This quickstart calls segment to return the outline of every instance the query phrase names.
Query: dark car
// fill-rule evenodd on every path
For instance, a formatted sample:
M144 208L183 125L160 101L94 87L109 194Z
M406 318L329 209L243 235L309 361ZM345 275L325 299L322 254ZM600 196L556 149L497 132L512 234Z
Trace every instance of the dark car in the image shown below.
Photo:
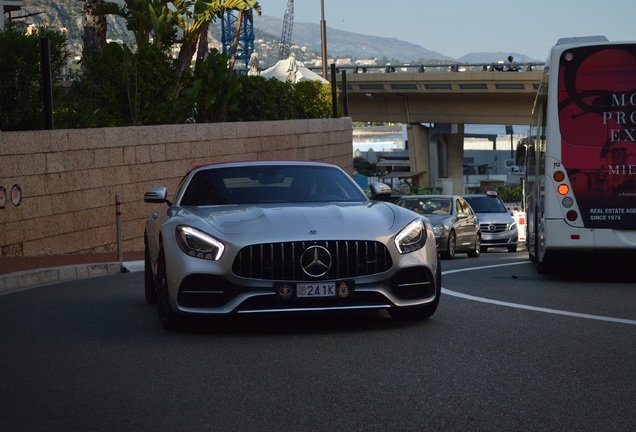
M457 252L465 252L471 257L479 257L481 249L481 237L479 220L468 203L462 197L455 195L415 195L411 196L404 196L398 200L396 204L423 215L429 219L433 227L438 250L443 258L452 259Z
M493 191L490 191L485 194L464 195L463 197L470 205L478 216L480 221L480 227L482 235L481 250L483 253L490 247L505 247L510 252L516 252L518 244L518 231L516 222L497 193Z

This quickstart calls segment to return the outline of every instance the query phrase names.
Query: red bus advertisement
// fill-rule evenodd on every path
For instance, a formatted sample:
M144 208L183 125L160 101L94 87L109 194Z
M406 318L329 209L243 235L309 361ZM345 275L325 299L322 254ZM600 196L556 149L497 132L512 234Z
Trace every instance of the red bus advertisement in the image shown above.
M561 39L552 49L544 70L544 76L535 101L528 137L519 143L518 152L525 162L525 177L527 221L527 244L531 260L549 264L558 253L609 251L636 251L636 42L610 42L603 37Z
M636 228L636 45L602 45L574 48L563 52L559 59L558 110L561 137L562 163L567 172L581 215L584 226L592 228Z

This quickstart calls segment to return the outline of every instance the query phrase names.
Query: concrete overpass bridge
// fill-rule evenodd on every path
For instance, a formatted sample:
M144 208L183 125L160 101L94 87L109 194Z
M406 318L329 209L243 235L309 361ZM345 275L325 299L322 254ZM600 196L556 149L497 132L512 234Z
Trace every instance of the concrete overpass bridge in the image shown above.
M503 72L495 70L492 66L479 64L448 68L444 72L421 68L417 71L401 71L402 67L394 66L395 73L337 73L337 83L344 100L345 114L357 122L391 122L407 124L410 171L402 176L413 180L414 185L421 187L443 187L445 193L463 193L463 156L464 124L485 124L508 125L529 124L532 107L543 71L539 64L519 65L524 72Z

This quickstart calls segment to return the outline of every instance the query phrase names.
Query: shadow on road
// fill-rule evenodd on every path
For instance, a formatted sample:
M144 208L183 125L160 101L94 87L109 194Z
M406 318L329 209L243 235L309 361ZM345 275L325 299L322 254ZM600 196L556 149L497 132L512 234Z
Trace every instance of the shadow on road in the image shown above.
M190 318L182 321L179 331L191 333L237 336L259 336L288 334L293 335L305 334L318 335L358 332L381 331L392 331L398 328L405 328L430 325L434 317L428 320L398 320L391 318L385 311L360 311L354 312L348 311L344 312L277 314L273 313L253 315L235 315L223 317Z

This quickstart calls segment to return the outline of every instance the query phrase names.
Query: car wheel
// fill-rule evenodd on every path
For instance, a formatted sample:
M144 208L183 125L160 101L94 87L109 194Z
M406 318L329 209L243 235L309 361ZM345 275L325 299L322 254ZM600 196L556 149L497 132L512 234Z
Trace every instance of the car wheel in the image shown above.
M157 301L157 288L154 276L152 272L152 267L151 263L147 237L144 235L144 247L145 245L144 254L144 277L145 298L148 304L155 304Z
M178 316L173 310L170 303L167 278L167 273L165 263L165 255L162 249L159 254L159 257L157 269L157 309L160 322L163 328L167 330L171 330L177 328L178 320Z
M517 245L512 245L514 246L507 246L507 250L512 253L517 251Z
M475 239L474 247L467 252L468 256L471 257L475 258L480 256L481 250L481 238L479 234L478 233Z
M452 259L455 257L456 251L456 236L454 231L450 231L448 239L447 250L443 252L442 256L446 259Z

